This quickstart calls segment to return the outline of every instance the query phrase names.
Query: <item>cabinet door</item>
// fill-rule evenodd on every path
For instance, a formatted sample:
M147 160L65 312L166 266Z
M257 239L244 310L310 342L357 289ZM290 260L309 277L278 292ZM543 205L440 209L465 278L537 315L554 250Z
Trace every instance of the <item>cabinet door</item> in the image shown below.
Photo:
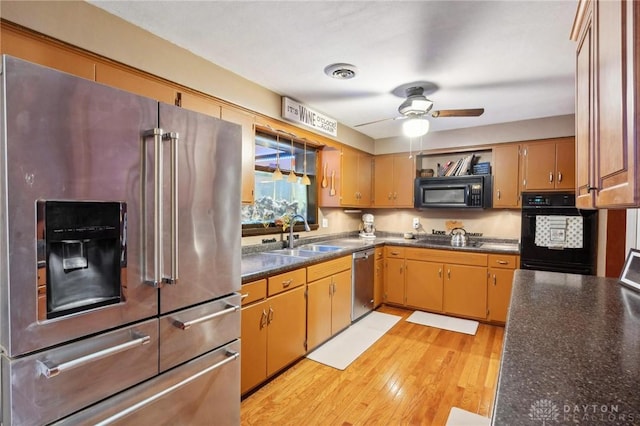
M268 307L267 302L261 302L242 308L241 314L241 394L246 392L265 380L267 377L267 321Z
M436 263L411 260L406 260L406 304L415 307L427 310L438 311L442 311L443 293L443 281L442 277L443 271L443 265Z
M394 207L408 207L413 208L414 204L414 183L416 175L416 168L414 158L410 158L407 154L402 154L394 157L393 175L394 185Z
M2 53L17 57L31 62L52 68L90 80L95 80L95 61L79 54L61 47L54 46L33 38L26 35L15 33L6 27L3 27L1 37L2 41L1 45Z
M445 265L444 294L443 303L444 311L448 313L482 319L486 318L487 314L487 268L474 266L454 265Z
M511 292L514 270L509 269L489 268L488 273L488 321L505 322L510 301Z
M358 196L358 204L361 206L370 206L372 197L372 168L373 156L366 154L360 154L358 160L357 192Z
M340 184L340 189L341 205L352 206L358 205L357 193L358 191L358 152L347 148L343 148L342 153L341 170L342 178Z
M242 175L241 198L241 202L245 204L253 204L254 200L255 174L254 175L255 165L255 143L254 116L239 110L232 109L229 107L223 106L221 109L221 119L241 125L242 129Z
M492 151L493 163L493 208L511 208L518 207L520 203L519 170L519 155L520 149L519 145L508 144L510 145L502 145L494 147Z
M96 63L96 81L107 85L173 105L175 104L177 92L176 88L153 78L109 64Z
M352 286L351 277L351 269L335 274L332 278L333 289L331 311L331 335L335 334L340 331L349 326L351 322Z
M267 348L267 375L270 376L305 354L306 315L305 286L303 286L272 297L267 300L270 309L268 313L269 317Z
M556 157L555 189L562 189L573 190L575 186L575 146L573 138L570 138L556 143Z
M221 104L207 97L187 92L180 93L180 100L181 98L180 106L183 108L209 115L216 118L221 118Z
M384 259L376 259L375 263L374 280L374 309L381 305L383 301L384 293ZM377 256L377 248L376 250L376 258Z
M340 207L340 187L339 182L341 182L341 171L340 167L341 163L341 152L330 147L326 147L320 152L321 164L321 170L319 173L318 179L320 183L318 190L318 201L319 207ZM334 181L334 186L336 191L335 195L331 195L331 176L333 172L335 174Z
M393 190L394 186L393 181L393 156L376 156L374 160L374 207L389 207L393 206Z
M393 304L404 305L405 299L404 259L392 258L387 258L385 268L385 288L386 302Z
M313 282L308 284L307 315L307 346L309 350L314 348L331 337L332 333L331 316L332 310L331 306L332 300L332 277L330 276Z
M637 106L637 81L631 69L634 68L637 76L637 62L638 36L628 24L635 21L638 15L637 2L627 1L594 1L596 25L596 53L596 114L598 118L595 138L597 162L596 166L598 191L596 197L597 207L611 207L627 205L637 205L636 191L638 158L634 126L639 123L632 113Z
M555 188L555 168L556 146L555 142L537 142L525 145L524 164L524 189L529 190L550 190Z
M594 179L593 134L593 104L594 100L593 93L593 48L592 13L587 11L585 29L578 43L576 66L576 113L575 117L576 123L576 182L575 186L576 196L576 207L581 208L589 208L594 206L594 193L592 189L595 185Z

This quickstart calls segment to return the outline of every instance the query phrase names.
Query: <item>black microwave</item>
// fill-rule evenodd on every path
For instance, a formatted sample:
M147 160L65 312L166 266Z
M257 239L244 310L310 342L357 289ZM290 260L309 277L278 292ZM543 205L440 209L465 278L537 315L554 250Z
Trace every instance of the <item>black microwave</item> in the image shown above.
M438 177L420 177L415 180L414 193L414 207L419 209L430 208L478 208L480 209L492 207L492 182L491 175L468 175L466 176Z

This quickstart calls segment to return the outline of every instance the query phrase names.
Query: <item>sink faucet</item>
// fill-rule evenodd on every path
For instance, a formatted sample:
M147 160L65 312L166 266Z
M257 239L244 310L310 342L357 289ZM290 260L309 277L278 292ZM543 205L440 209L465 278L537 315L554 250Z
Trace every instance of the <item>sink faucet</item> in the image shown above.
M305 231L309 232L311 230L306 220L302 215L298 214L291 216L289 227L290 231L289 232L289 248L294 248L294 243L293 230L296 218L301 218L304 222L305 227Z

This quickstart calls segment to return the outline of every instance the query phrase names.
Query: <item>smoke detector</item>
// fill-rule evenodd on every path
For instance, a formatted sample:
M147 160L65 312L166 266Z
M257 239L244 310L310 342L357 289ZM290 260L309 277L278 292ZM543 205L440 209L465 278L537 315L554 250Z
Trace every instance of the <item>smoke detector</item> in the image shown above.
M326 66L324 70L325 74L333 78L341 80L347 80L356 77L357 73L357 69L354 65L343 63L337 63Z

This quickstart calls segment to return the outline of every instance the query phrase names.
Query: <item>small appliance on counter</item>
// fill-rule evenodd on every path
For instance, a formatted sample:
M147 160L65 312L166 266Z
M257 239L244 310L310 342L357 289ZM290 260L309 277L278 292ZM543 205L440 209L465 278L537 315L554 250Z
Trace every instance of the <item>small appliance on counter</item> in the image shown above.
M375 237L374 216L371 214L363 214L362 219L362 228L359 235L361 238L370 239L374 239Z

